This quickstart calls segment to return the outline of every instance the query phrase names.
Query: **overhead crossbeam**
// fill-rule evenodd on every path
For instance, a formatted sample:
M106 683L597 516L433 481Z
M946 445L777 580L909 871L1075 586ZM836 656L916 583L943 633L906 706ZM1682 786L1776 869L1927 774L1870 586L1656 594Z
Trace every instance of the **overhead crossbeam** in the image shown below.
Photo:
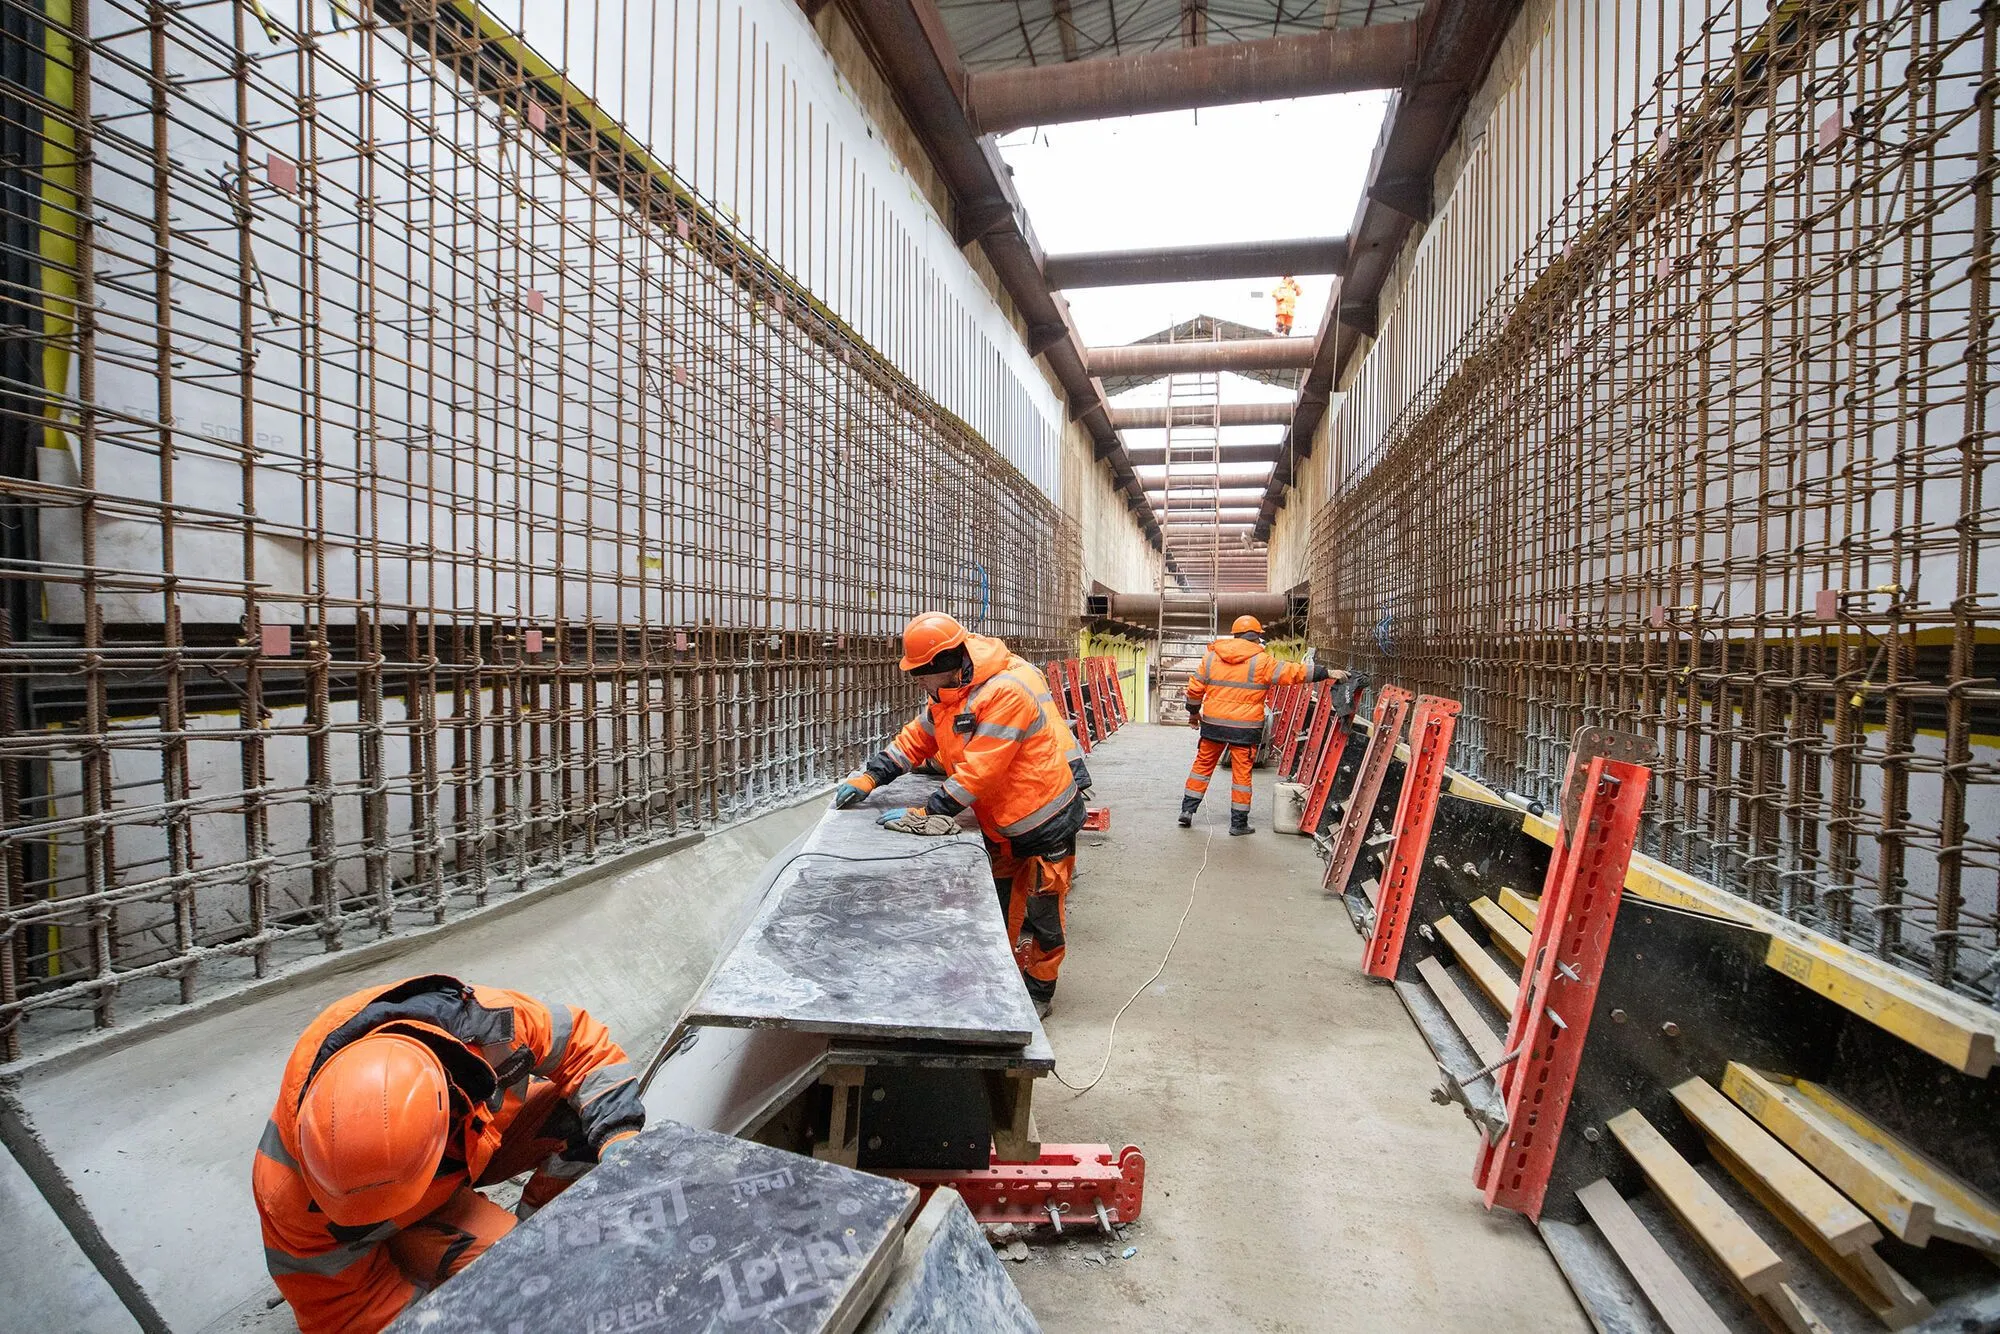
M1177 415L1176 426L1219 424L1224 427L1289 425L1295 410L1293 401L1271 403L1225 404L1220 407L1219 423L1208 420L1210 410L1204 407L1183 407ZM1139 407L1113 407L1109 409L1109 422L1114 430L1164 430L1168 424L1168 408L1164 405ZM1237 446L1233 454L1246 458L1262 451L1275 460L1275 446ZM1224 454L1232 454L1232 445L1223 444Z
M1291 274L1339 274L1346 268L1347 244L1345 237L1317 237L1046 256L1043 274L1052 288L1063 289L1269 277Z
M1315 33L1028 67L975 71L966 77L966 105L977 134L995 134L1024 127L1202 107L1402 87L1414 72L1418 48L1417 21L1331 29Z
M1087 348L1086 363L1092 377L1135 376L1161 376L1186 373L1232 371L1236 372L1299 369L1311 366L1314 348L1312 338L1265 338L1177 343L1151 343Z

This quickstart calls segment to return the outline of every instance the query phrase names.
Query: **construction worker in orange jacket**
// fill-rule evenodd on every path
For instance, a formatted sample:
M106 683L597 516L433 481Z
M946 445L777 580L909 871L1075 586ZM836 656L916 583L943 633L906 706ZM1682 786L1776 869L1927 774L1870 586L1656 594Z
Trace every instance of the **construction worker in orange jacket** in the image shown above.
M1292 276L1283 276L1273 291L1275 306L1275 330L1278 335L1287 337L1291 333L1294 321L1296 305L1302 289Z
M911 620L904 634L901 667L929 692L926 705L889 745L839 786L833 805L843 809L859 804L869 792L935 757L947 776L923 806L889 811L878 820L885 827L916 834L954 834L959 814L970 807L984 836L1008 931L1025 984L1041 1015L1048 1012L1065 952L1066 899L1074 872L1075 838L1085 815L1079 746L1054 706L1043 674L995 638L973 635L947 614L927 611Z
M635 1070L604 1027L582 1010L432 974L361 991L332 1004L307 1027L288 1060L278 1098L254 1158L253 1183L268 1267L304 1334L370 1334L385 1327L419 1296L457 1274L501 1236L596 1163L609 1146L637 1134L645 1121ZM513 1215L475 1190L535 1168Z
M1230 752L1232 777L1230 836L1254 833L1249 821L1255 753L1263 737L1266 696L1272 687L1320 681L1345 675L1322 667L1279 661L1265 648L1261 622L1248 614L1234 620L1231 637L1212 641L1185 692L1190 724L1201 729L1197 755L1185 786L1178 824L1189 828L1222 754Z

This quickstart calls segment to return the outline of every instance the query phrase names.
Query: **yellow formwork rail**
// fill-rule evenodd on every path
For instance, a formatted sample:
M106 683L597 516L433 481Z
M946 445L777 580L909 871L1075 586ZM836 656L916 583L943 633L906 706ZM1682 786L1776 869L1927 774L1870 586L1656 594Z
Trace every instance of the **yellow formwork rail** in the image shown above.
M1117 665L1119 686L1128 718L1138 720L1143 717L1143 694L1149 656L1148 649L1143 641L1120 635L1104 635L1083 631L1078 634L1079 657L1111 657Z

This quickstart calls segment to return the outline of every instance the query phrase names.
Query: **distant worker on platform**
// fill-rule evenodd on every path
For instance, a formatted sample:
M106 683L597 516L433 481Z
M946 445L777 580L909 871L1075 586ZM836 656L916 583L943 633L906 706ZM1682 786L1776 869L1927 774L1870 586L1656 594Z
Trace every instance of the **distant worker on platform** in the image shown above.
M459 1273L505 1233L595 1165L610 1147L639 1133L645 1121L636 1072L604 1027L582 1010L433 974L358 992L327 1007L306 1029L288 1060L276 1105L254 1158L253 1185L269 1270L304 1334L374 1334L416 1299ZM514 1214L476 1191L534 1168Z
M1280 661L1265 648L1261 623L1254 616L1238 616L1232 626L1232 637L1212 641L1185 692L1190 724L1200 730L1197 755L1185 786L1178 823L1189 828L1224 751L1230 752L1232 774L1230 836L1255 833L1249 822L1255 754L1263 738L1266 698L1271 687L1345 678L1325 667Z
M1278 335L1289 336L1292 331L1297 303L1301 294L1301 287L1291 275L1285 275L1279 282L1273 292L1275 303L1275 328Z
M1055 709L1044 675L996 638L971 634L949 614L928 611L914 618L904 631L901 668L928 691L927 704L890 744L838 787L833 805L841 810L857 805L872 791L936 757L947 777L923 806L888 810L877 821L887 828L915 834L948 835L958 832L957 815L970 807L983 834L1015 958L1039 1014L1049 1012L1065 950L1066 901L1075 866L1075 838L1085 819L1084 787L1088 785L1076 739Z

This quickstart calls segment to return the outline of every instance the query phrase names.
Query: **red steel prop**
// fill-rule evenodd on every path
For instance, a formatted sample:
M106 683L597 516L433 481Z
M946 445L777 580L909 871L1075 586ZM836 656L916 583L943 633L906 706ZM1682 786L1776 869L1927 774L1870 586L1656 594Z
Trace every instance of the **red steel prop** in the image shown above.
M1528 958L1529 973L1518 995L1497 1084L1507 1121L1500 1143L1482 1142L1476 1177L1489 1207L1497 1205L1539 1218L1581 1058L1651 773L1648 766L1596 756L1588 757L1580 782L1574 757L1567 787L1582 790L1574 830L1566 818L1549 866Z
M1410 692L1399 687L1386 685L1380 688L1372 722L1368 747L1347 804L1322 883L1322 889L1330 893L1343 893L1353 867L1412 698Z
M1410 730L1410 760L1407 766L1392 829L1394 840L1384 871L1372 934L1364 954L1363 971L1370 976L1391 980L1395 978L1444 778L1446 758L1460 708L1458 701L1432 696L1418 698Z

